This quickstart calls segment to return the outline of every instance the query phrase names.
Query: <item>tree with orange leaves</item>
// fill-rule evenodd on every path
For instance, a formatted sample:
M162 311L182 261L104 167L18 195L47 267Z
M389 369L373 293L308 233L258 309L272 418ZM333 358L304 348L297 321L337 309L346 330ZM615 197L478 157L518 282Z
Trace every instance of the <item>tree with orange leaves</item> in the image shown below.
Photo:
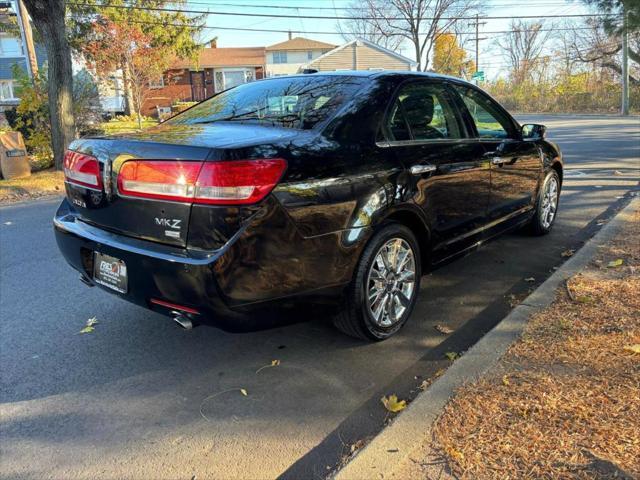
M131 94L133 105L136 111L139 128L142 124L142 107L149 91L149 83L162 76L174 57L173 51L169 47L153 46L151 37L142 31L138 26L125 23L116 23L106 19L102 19L93 23L88 41L82 46L82 51L89 60L92 68L100 75L105 76L118 69L122 70L125 87Z

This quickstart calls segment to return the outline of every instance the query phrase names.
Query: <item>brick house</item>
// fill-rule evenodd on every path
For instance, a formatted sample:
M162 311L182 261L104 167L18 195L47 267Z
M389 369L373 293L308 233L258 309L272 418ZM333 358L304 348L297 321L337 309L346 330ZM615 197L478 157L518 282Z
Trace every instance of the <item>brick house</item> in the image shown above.
M227 48L218 48L214 41L200 51L198 61L194 62L190 60L182 59L177 60L171 67L156 83L151 84L143 109L143 114L153 116L159 113L168 112L174 103L180 101L184 102L201 101L220 91L264 77L266 68L265 47Z

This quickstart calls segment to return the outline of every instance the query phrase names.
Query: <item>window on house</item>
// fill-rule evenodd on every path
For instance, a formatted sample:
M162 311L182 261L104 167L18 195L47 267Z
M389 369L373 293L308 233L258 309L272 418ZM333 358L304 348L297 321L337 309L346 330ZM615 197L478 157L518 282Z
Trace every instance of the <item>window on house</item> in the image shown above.
M313 53L312 51L308 51L307 54L307 58L308 60L312 60L313 58Z
M287 52L285 51L274 51L273 54L273 63L276 64L286 64L287 62Z
M7 57L12 56L22 56L23 54L20 40L16 38L6 37L2 37L0 40L0 55Z
M163 88L164 86L164 80L162 75L161 75L156 78L149 81L149 87L152 88Z
M11 100L15 99L13 88L13 80L2 80L0 83L0 100Z

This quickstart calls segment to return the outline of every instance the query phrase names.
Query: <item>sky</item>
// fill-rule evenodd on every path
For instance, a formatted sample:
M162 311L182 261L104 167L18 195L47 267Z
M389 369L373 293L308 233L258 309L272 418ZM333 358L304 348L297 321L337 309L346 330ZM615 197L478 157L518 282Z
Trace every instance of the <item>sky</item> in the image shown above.
M346 16L353 0L186 0L185 9L215 12L235 12L245 14L282 14L295 16L295 18L273 18L254 16L242 16L209 14L206 23L208 27L267 29L288 31L293 30L293 36L301 36L339 45L345 42L338 32L338 20L313 19L303 18L307 16ZM490 16L539 15L560 15L589 13L588 9L578 0L480 0L482 14ZM484 71L488 80L504 74L505 61L495 44L502 34L496 32L508 30L510 19L486 19L486 24L481 25L480 36L487 39L480 42L480 69ZM208 28L201 33L203 42L217 35L219 47L267 46L287 39L287 33L234 31ZM414 59L413 46L406 42L399 53ZM541 19L546 28L560 23L562 19ZM470 59L475 56L475 42L469 41L465 47L469 52ZM287 8L266 8L262 6L278 6ZM336 32L329 34L321 34L312 32ZM341 24L346 30L346 22ZM469 26L469 31L473 30L474 26Z

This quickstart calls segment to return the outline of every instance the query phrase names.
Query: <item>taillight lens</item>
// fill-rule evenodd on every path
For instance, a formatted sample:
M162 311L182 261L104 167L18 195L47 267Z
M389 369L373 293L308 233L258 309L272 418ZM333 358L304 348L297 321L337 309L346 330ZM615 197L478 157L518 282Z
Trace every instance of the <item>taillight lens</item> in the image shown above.
M118 188L120 193L127 196L178 201L192 201L195 190L195 185L203 162L159 161L146 160L142 161L128 161L122 165L118 177Z
M134 197L222 205L253 204L261 200L270 193L282 176L286 168L286 162L282 159L262 159L256 160L209 162L161 161L153 160L131 160L123 163L118 176L118 187L121 194Z
M64 168L65 180L69 183L91 188L96 189L102 189L102 180L101 180L99 163L98 159L92 156L73 151L67 150L64 157Z

